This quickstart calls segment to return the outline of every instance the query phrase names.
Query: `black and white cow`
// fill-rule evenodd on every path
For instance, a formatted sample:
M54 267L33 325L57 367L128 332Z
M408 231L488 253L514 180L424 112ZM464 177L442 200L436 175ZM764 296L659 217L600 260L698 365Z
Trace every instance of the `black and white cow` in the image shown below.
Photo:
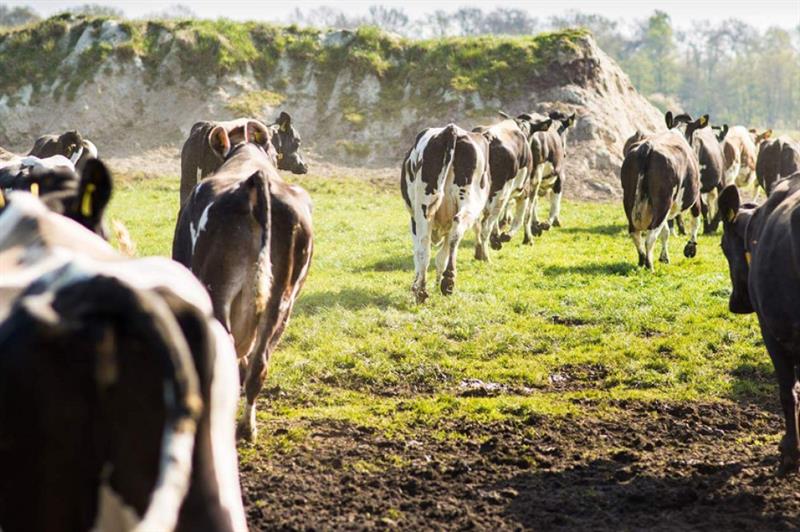
M300 150L302 140L300 134L292 124L292 119L289 113L282 111L275 123L269 126L272 134L271 139L273 145L277 153L277 163L278 169L289 171L295 174L306 174L308 171L308 167Z
M33 147L28 155L40 158L46 158L58 155L68 158L75 166L78 171L82 170L87 161L98 157L97 147L89 140L84 138L78 131L74 130L58 135L50 134L39 137L35 142Z
M717 228L720 221L717 210L717 199L724 183L724 157L721 145L713 130L709 127L709 116L706 114L694 121L689 114L681 114L670 119L672 113L667 113L666 117L668 129L679 128L681 124L685 124L685 137L692 147L698 162L700 173L700 190L704 222L704 233L713 233Z
M548 117L557 125L544 131L535 132L531 138L531 147L534 163L534 171L539 174L536 179L540 181L538 195L532 199L531 230L533 234L541 234L541 230L548 230L551 226L558 227L562 224L559 219L565 174L565 165L567 130L575 124L576 114L566 115L559 112L551 112ZM548 221L542 224L538 220L537 209L538 197L550 196L550 209Z
M448 295L453 292L455 284L457 249L464 235L474 224L480 249L483 236L479 220L489 195L490 183L488 172L489 143L483 134L468 132L453 124L440 128L428 128L419 133L403 162L401 173L401 194L411 216L411 230L414 247L415 278L412 287L412 292L420 304L428 297L426 279L432 245L442 246L436 258L437 281L443 294Z
M482 126L472 130L483 134L489 142L489 158L490 188L489 195L480 224L481 237L476 244L476 258L480 260L488 260L487 244L491 244L493 249L501 249L502 243L510 241L522 227L525 232L524 243L532 243L529 221L532 215L533 199L538 193L539 185L538 175L533 173L533 160L530 143L531 136L537 131L542 131L550 128L551 120L541 116L525 113L511 119L505 113L501 113L506 119L492 126ZM501 234L501 223L506 217L507 210L513 199L516 209L509 230Z
M263 147L244 136L238 144L233 145L224 128L216 126L211 141L223 163L216 171L194 187L181 211L176 225L172 251L173 259L191 269L209 291L215 316L232 336L242 369L247 404L238 426L238 436L252 440L256 434L256 400L266 378L269 356L274 352L287 324L293 307L308 274L313 250L313 236L310 198L303 188L283 182Z
M632 147L625 157L621 171L621 182L623 190L623 204L628 223L628 229L638 254L639 265L654 270L653 251L656 239L661 239L662 249L659 261L669 263L668 242L670 231L667 222L680 214L689 215L689 225L690 239L684 249L684 255L691 258L696 255L696 242L698 230L698 218L701 214L699 172L696 158L692 149L681 132L671 129L666 132L647 138Z
M743 314L756 312L765 346L773 363L779 387L779 395L785 418L785 433L780 444L781 461L779 473L797 472L800 465L800 401L798 397L798 367L800 363L800 172L777 182L772 188L770 195L762 205L748 204L742 205L738 189L732 185L725 188L718 199L723 221L722 248L729 265L732 288L729 304L731 312Z
M787 136L782 136L771 140L766 140L760 143L756 164L756 173L759 184L769 196L772 189L779 180L800 171L800 144Z
M243 531L247 528L240 494L234 432L237 392L236 358L226 333L211 315L211 304L201 284L180 265L160 257L126 261L103 240L78 224L51 211L29 193L12 192L8 206L0 215L0 366L0 525L2 531L175 530Z
M112 195L112 182L110 173L104 164L97 159L89 159L84 165L80 175L74 169L71 162L62 156L58 155L42 159L31 157L20 158L19 163L0 167L0 211L5 205L4 193L12 191L28 191L38 196L51 210L77 222L91 231L105 238L106 230L103 221L103 215Z

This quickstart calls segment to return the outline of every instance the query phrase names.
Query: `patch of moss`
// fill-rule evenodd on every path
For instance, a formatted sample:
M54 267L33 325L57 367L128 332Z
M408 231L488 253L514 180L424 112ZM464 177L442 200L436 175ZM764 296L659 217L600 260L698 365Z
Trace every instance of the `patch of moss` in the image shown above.
M267 90L260 90L245 93L231 100L227 103L226 108L238 116L251 116L258 117L264 112L264 108L268 106L273 107L280 105L285 100L285 96L281 94Z

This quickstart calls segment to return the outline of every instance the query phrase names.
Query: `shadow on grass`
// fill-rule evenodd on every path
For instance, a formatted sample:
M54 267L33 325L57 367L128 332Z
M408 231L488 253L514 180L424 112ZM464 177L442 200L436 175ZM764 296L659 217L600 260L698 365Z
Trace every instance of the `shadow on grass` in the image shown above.
M608 235L615 235L621 233L625 230L625 226L618 224L610 224L608 225L601 225L585 227L569 227L553 229L558 231L562 231L568 234L577 234L581 233L585 234Z
M383 310L390 308L401 310L407 309L410 301L392 296L386 293L382 293L371 290L355 288L344 288L337 291L327 290L306 294L298 300L295 313L314 315L318 314L327 309L337 307L352 310L358 310L371 307Z
M781 411L778 393L778 387L773 366L769 359L765 348L765 360L754 363L744 361L731 371L732 381L729 397L740 404L753 405L770 412L777 413Z
M411 250L409 250L409 253L383 258L369 264L359 267L353 271L360 273L367 272L379 272L402 271L414 272L414 265Z
M556 276L564 274L603 275L627 275L632 272L638 270L638 266L632 262L626 262L619 261L615 262L602 262L590 263L573 266L562 266L558 265L548 266L543 269L543 274Z

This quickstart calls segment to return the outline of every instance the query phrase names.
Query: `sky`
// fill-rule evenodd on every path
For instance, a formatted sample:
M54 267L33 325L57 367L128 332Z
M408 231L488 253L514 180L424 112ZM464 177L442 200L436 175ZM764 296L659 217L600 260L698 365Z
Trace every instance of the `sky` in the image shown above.
M414 19L436 9L450 11L464 6L477 7L487 10L497 7L509 7L526 9L534 16L543 19L573 10L600 14L610 18L635 19L644 18L657 9L667 12L677 26L689 26L693 20L721 21L730 18L737 18L762 29L776 25L791 29L800 25L800 0L715 0L711 1L673 0L656 2L640 0L569 0L545 1L504 0L500 1L444 0L431 1L407 0L320 0L287 2L253 1L166 1L141 0L137 1L97 0L3 0L8 6L27 5L46 17L76 4L92 3L113 6L121 9L130 17L137 17L162 10L173 3L185 3L199 16L206 18L226 17L236 19L283 21L295 7L306 8L325 5L354 13L364 13L370 5L379 4L389 7L404 8Z

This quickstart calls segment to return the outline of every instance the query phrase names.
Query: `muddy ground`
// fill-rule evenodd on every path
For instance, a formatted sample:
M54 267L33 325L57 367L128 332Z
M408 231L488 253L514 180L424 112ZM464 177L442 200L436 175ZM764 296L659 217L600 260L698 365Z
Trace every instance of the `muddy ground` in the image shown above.
M534 417L523 421L483 425L472 422L450 422L447 426L424 428L405 438L388 439L375 431L337 422L307 422L308 438L289 449L258 452L241 470L247 515L253 529L405 528L409 529L662 530L791 530L800 528L800 498L796 495L797 477L777 477L777 438L782 426L779 416L756 405L680 403L617 403L610 413L585 403L586 415L563 418ZM278 436L288 429L279 423L262 427ZM438 436L444 431L451 433L446 439Z

